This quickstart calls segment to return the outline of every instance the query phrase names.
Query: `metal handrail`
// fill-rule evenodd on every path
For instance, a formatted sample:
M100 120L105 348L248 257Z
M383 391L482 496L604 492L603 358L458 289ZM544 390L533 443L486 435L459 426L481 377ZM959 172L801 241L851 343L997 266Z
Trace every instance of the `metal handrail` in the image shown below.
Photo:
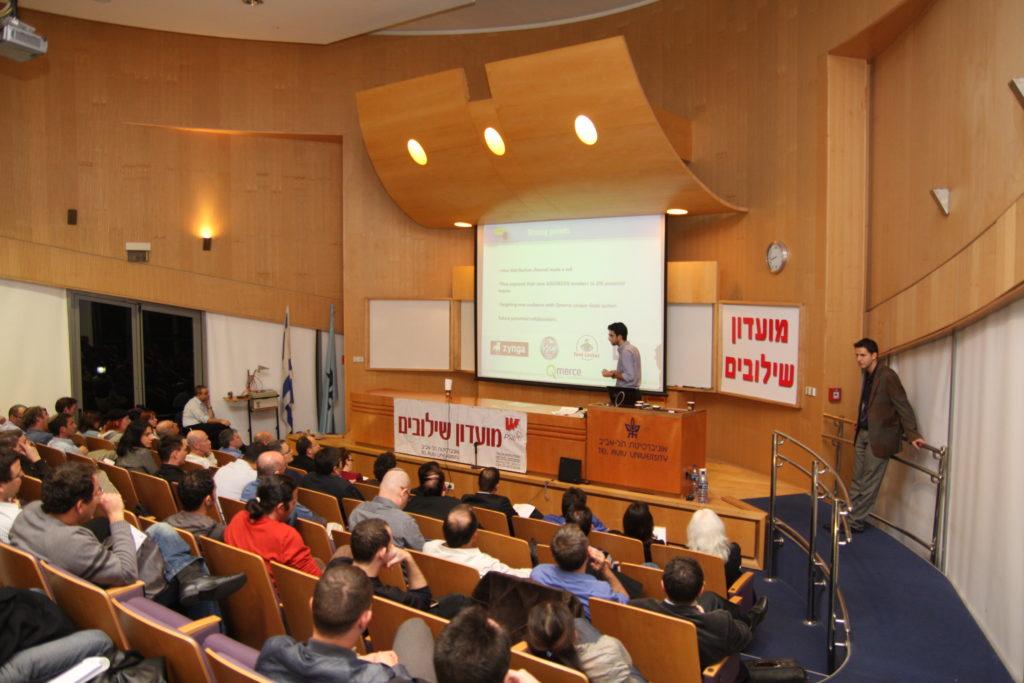
M808 446L781 431L775 430L772 434L772 459L766 555L767 581L775 581L777 572L777 555L774 548L783 542L779 529L784 525L775 515L778 481L778 470L787 463L810 478L810 527L806 547L808 557L807 576L807 603L805 624L812 625L817 622L817 587L826 586L828 590L828 621L826 625L826 642L829 674L836 670L836 647L847 647L850 631L845 619L838 619L839 546L852 542L852 535L846 519L851 508L849 494L836 469ZM822 498L831 502L831 553L829 566L820 560L815 548L819 523L818 501ZM788 441L811 457L810 468L805 468L780 450ZM843 623L847 638L841 643L836 641L836 625ZM821 475L832 474L833 484L831 491L821 482ZM825 576L821 581L818 577L819 572ZM840 529L845 538L840 541Z

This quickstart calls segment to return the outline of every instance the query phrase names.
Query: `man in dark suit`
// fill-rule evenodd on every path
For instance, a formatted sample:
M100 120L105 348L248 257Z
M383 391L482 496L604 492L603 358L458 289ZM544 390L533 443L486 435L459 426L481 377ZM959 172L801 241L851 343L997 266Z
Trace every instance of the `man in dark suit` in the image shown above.
M332 447L324 447L317 452L314 459L315 471L305 474L300 483L301 487L328 494L333 496L338 500L339 509L343 509L342 498L351 498L361 501L365 500L361 492L348 481L340 475L344 462L344 455L340 449Z
M920 448L925 442L918 430L915 415L898 375L887 366L878 363L878 344L868 337L854 343L856 361L862 372L862 387L859 406L855 442L856 457L852 485L850 491L852 507L849 517L850 528L856 531L863 531L868 516L876 501L889 459L901 450L901 441L904 436L916 447Z
M512 519L516 513L508 497L496 493L500 479L500 471L492 466L482 469L478 477L478 492L473 494L467 494L462 497L463 502L474 506L486 508L504 513L508 519L509 532L513 534Z
M764 616L764 604L759 602L749 624L728 608L729 604L722 597L710 592L702 592L704 576L699 564L693 559L686 557L674 557L666 565L662 579L662 584L668 599L641 598L630 601L631 606L690 621L696 627L701 670L728 656L739 653L751 642L754 628Z
M418 472L419 486L411 492L415 494L409 501L404 509L408 513L419 514L444 520L451 509L460 503L459 499L446 496L447 491L444 473L437 462L431 461L420 466Z

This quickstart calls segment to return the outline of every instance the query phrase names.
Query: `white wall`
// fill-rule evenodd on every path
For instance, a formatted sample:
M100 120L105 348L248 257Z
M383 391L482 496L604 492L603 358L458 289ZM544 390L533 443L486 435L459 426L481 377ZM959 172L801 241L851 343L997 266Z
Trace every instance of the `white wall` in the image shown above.
M7 321L5 332L0 337L0 407L5 418L10 406L17 403L46 406L52 413L55 399L71 394L69 319L65 290L14 281L0 280L0 308Z

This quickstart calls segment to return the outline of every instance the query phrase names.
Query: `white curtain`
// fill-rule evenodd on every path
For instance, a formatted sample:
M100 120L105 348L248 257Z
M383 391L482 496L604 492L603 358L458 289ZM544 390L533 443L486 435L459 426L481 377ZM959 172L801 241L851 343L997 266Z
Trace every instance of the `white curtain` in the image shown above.
M1024 513L1020 503L1024 489L1024 299L982 319L956 336L951 481L946 573L1016 680L1024 680Z

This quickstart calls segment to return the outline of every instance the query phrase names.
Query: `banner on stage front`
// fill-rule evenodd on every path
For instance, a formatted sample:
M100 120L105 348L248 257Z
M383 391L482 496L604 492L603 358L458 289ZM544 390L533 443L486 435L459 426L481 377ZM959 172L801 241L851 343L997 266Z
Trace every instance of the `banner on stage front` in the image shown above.
M799 383L800 317L802 308L798 305L721 303L720 311L722 362L719 387L719 392L796 406L800 404Z
M527 416L522 412L458 404L394 398L394 435L395 451L432 459L454 461L469 465L490 466L517 472L526 472Z

